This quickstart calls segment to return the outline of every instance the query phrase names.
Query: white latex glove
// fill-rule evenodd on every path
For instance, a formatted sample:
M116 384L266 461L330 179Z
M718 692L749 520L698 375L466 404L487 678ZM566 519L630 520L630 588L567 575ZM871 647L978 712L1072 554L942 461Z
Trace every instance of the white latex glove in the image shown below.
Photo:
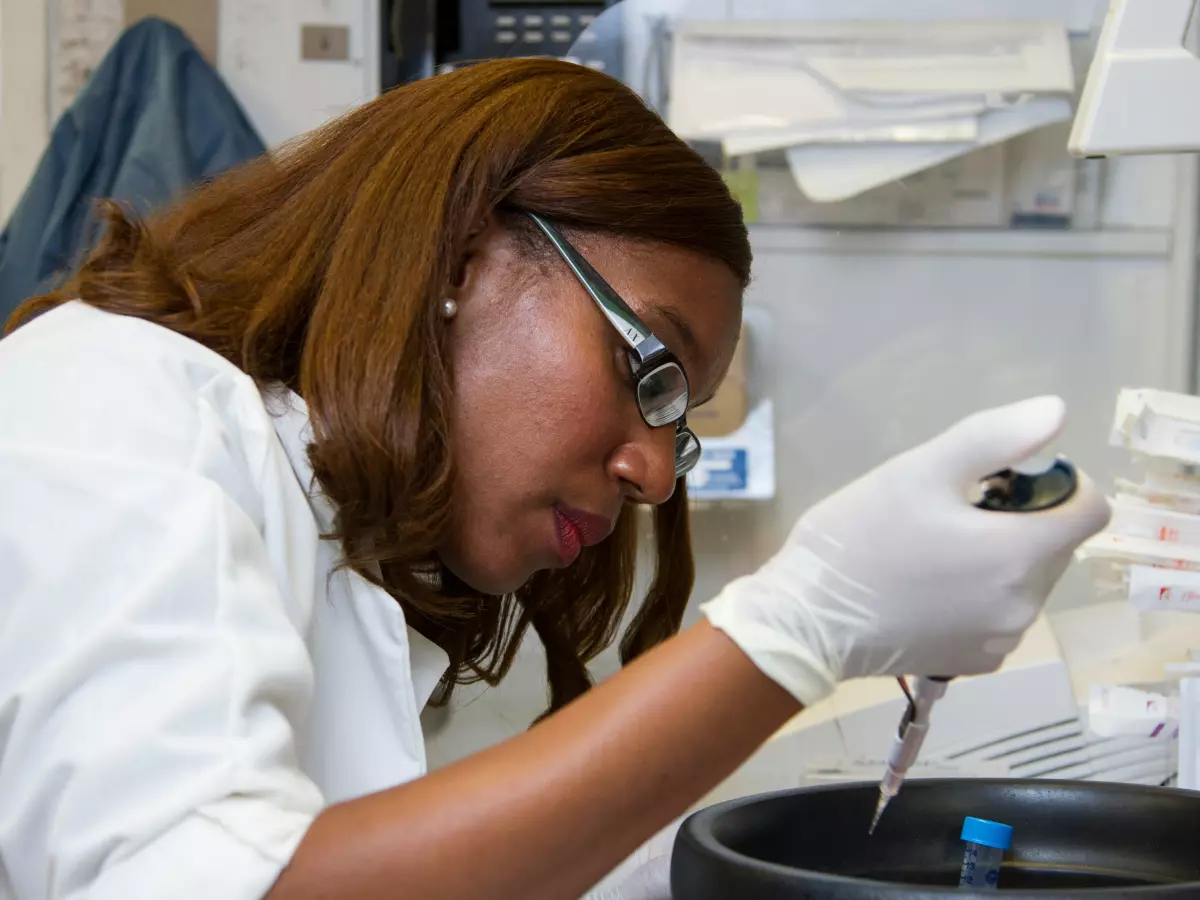
M1110 514L1106 499L1082 472L1075 496L1057 508L1037 513L1010 513L980 510L971 504L968 491L981 479L1033 456L1057 436L1065 418L1064 402L1055 397L1043 397L973 415L931 441L897 457L817 505L799 520L782 549L755 574L736 580L702 608L710 623L727 634L767 674L807 706L821 699L842 679L881 675L969 675L996 670L1034 620L1078 545L1107 524Z
M603 879L583 900L671 900L670 883L670 860L675 838L684 818L680 818L669 824L644 844Z

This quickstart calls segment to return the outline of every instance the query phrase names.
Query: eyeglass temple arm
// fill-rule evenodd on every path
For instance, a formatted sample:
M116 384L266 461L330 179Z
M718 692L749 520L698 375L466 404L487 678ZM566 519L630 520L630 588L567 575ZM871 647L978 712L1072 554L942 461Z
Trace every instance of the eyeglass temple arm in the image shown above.
M665 347L661 342L595 270L560 233L557 228L537 214L528 212L530 218L552 243L577 278L607 318L642 362L664 351Z

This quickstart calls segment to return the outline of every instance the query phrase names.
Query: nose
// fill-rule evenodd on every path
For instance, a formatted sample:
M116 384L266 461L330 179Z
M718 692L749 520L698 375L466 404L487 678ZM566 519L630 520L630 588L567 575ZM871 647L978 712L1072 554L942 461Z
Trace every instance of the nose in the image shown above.
M676 482L675 471L675 426L652 427L642 422L639 431L631 439L617 448L610 457L608 466L610 474L622 482L627 497L638 503L656 505L666 502L673 494Z

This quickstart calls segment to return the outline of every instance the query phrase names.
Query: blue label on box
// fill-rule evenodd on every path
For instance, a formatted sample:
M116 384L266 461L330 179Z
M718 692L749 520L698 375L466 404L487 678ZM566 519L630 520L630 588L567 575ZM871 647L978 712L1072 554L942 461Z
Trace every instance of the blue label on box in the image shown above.
M704 448L699 462L689 478L689 487L700 493L713 492L733 492L746 490L748 483L748 455L746 449L714 449Z

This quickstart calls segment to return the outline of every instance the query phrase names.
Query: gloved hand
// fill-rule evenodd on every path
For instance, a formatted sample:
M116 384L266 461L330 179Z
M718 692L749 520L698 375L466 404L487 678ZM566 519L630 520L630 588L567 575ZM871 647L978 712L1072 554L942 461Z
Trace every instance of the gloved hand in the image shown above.
M679 818L661 830L618 866L585 896L582 900L671 900L670 883L670 860L675 838L683 820Z
M1056 397L1043 397L973 415L927 443L897 457L818 504L799 520L781 550L756 573L734 581L702 609L711 623L729 636L763 671L807 706L821 699L842 679L881 675L967 675L994 671L1019 641L1069 563L1076 547L1107 524L1110 513L1105 497L1082 472L1075 496L1057 508L1031 514L979 510L970 502L969 491L981 479L1035 455L1059 434L1065 415L1064 403Z

